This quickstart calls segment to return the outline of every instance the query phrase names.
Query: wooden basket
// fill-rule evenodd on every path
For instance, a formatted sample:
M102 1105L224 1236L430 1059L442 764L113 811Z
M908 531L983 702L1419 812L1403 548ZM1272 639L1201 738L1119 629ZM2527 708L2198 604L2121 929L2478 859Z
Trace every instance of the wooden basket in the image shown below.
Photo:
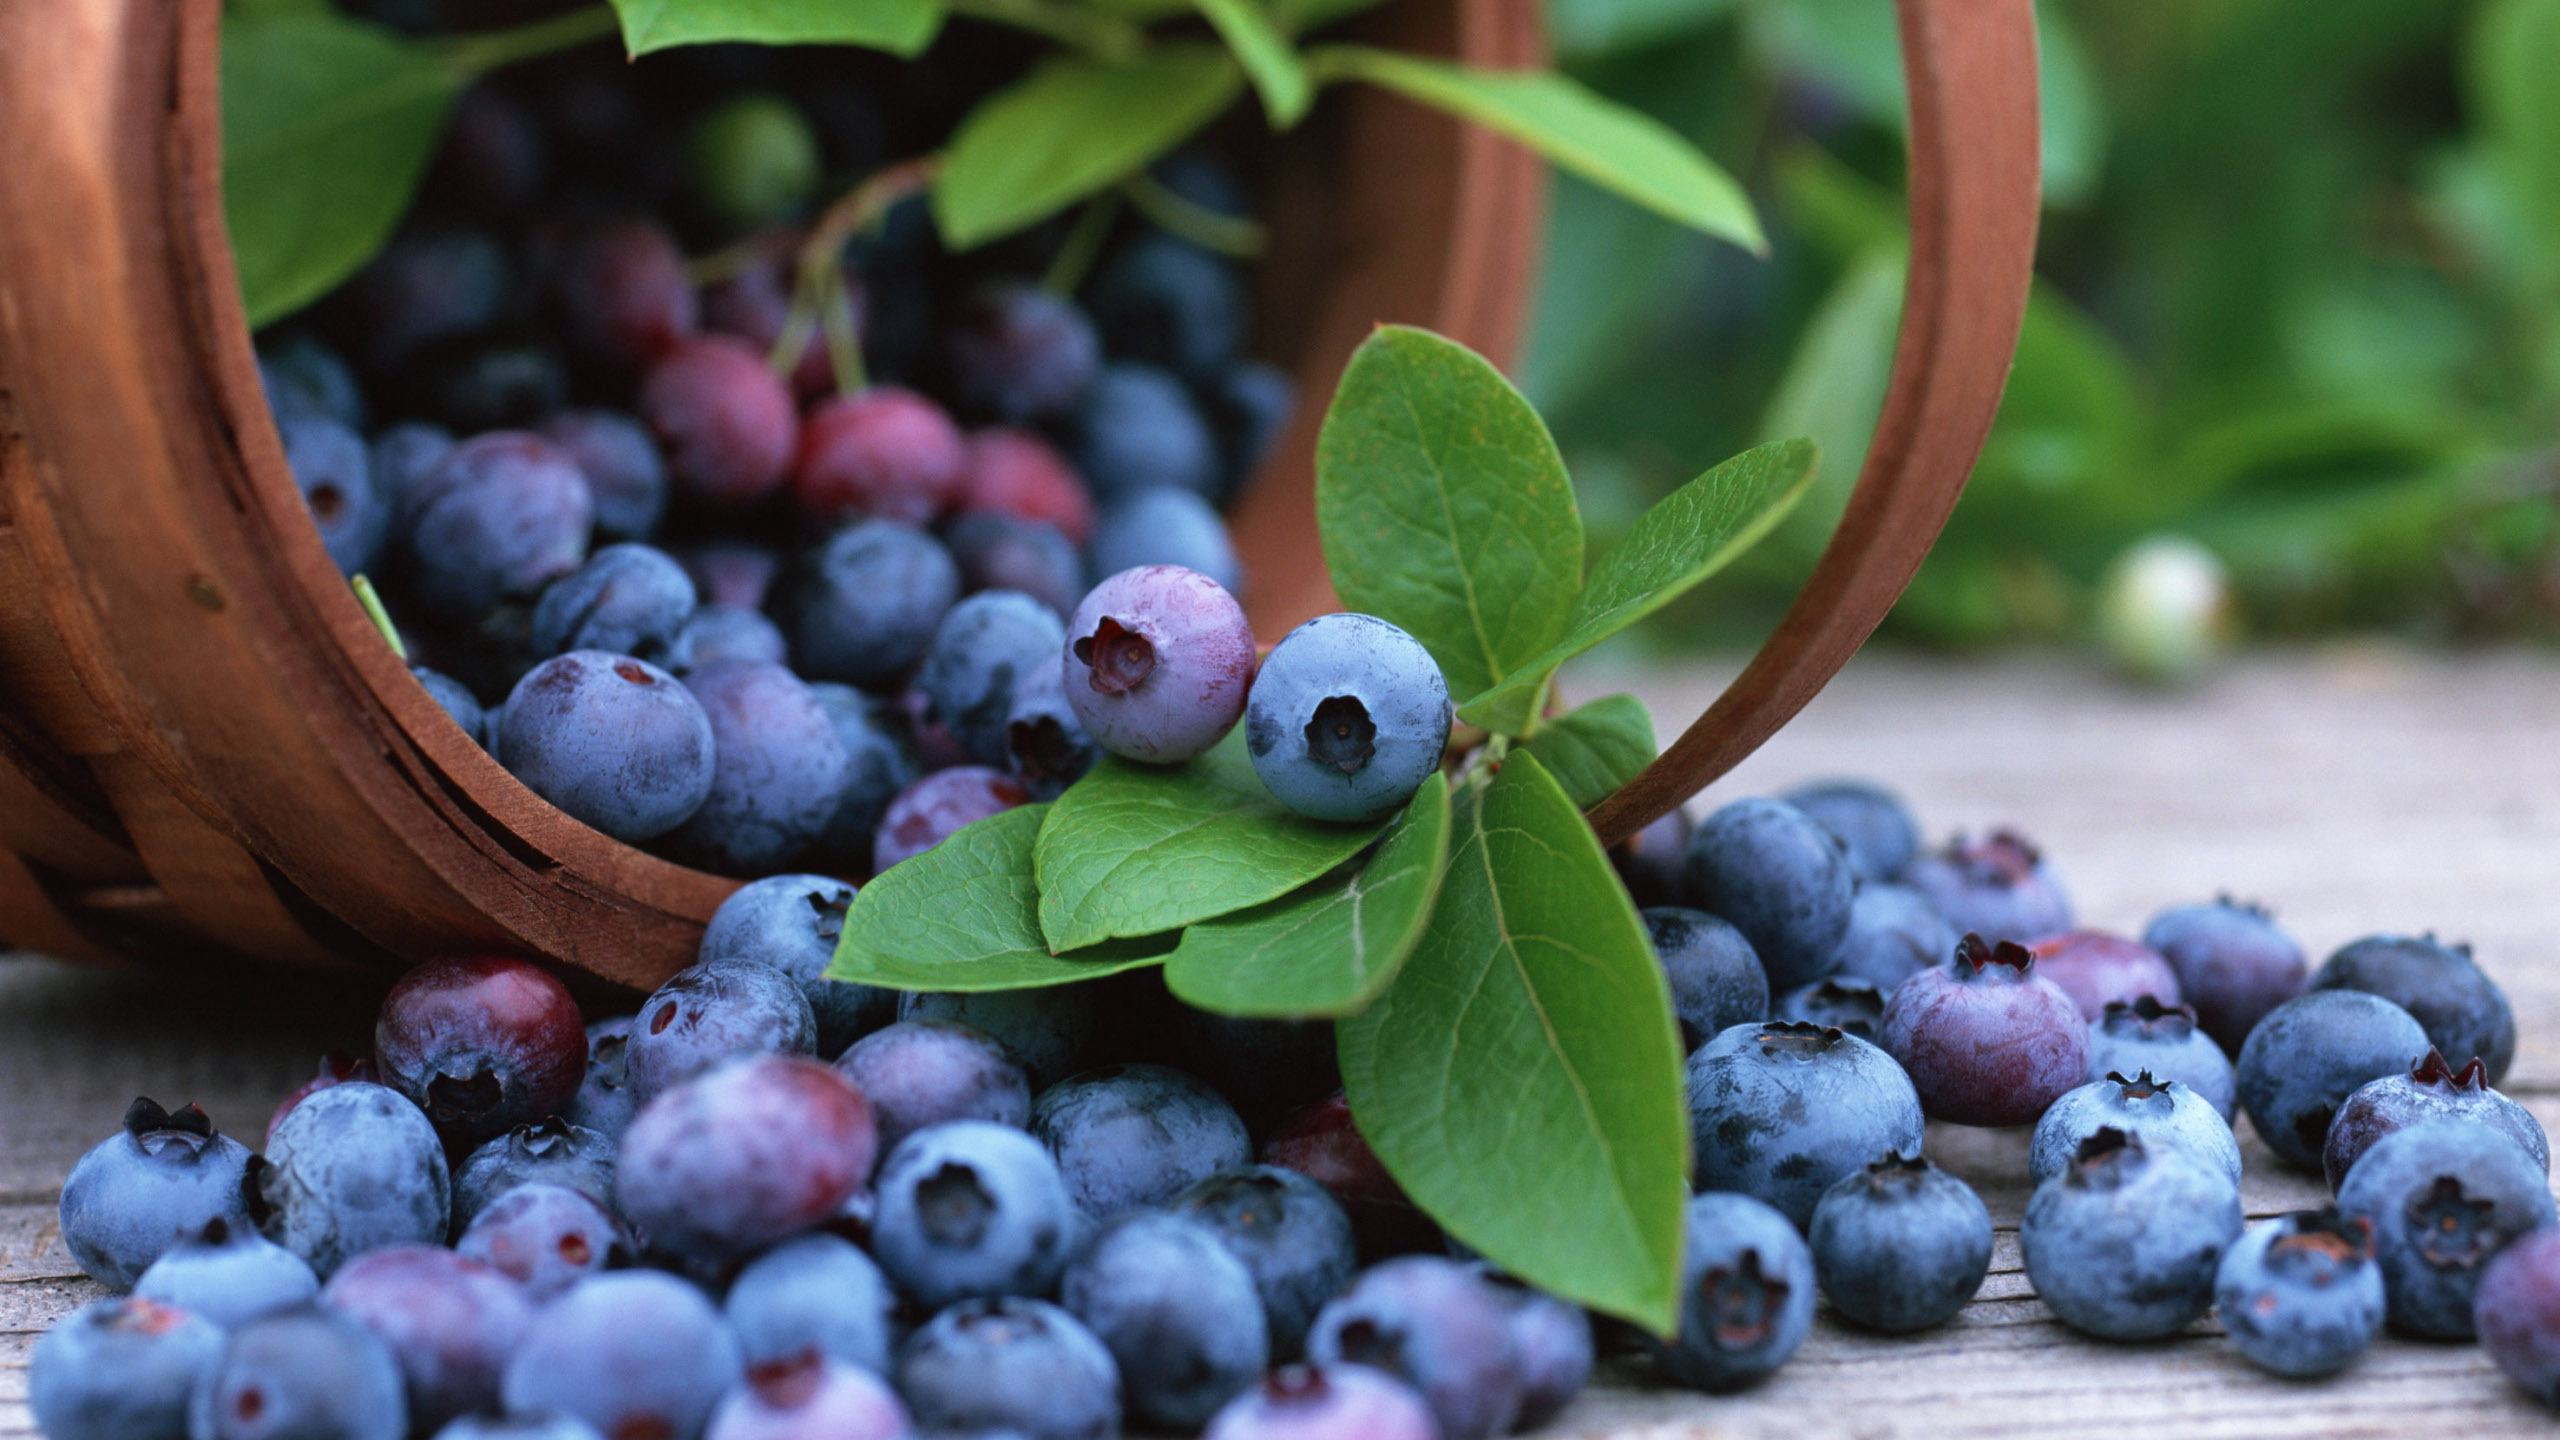
M222 216L215 0L49 0L0 12L0 562L0 940L52 955L115 963L385 965L467 945L538 955L608 981L647 988L691 960L702 923L736 883L675 865L589 831L528 792L449 722L381 642L319 545L264 406ZM1846 518L1801 599L1742 677L1651 769L1592 813L1603 836L1630 834L1730 767L1801 708L1877 624L1926 554L1988 430L2023 312L2034 241L2037 157L2031 0L1900 0L1912 101L1912 260L1901 336L1882 424ZM1312 518L1314 424L1343 361L1376 321L1425 324L1503 360L1520 339L1538 239L1542 170L1521 150L1379 95L1350 95L1281 149L1276 169L1286 194L1268 274L1309 401L1237 518L1259 634L1333 607ZM1541 59L1536 0L1397 0L1384 42L1499 67Z

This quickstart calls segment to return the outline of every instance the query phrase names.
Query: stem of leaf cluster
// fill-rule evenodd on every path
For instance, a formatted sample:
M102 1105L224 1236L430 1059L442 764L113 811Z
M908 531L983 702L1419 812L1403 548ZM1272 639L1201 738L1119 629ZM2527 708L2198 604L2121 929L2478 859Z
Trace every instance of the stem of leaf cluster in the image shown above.
M1122 206L1118 194L1105 194L1089 200L1082 209L1042 280L1042 288L1060 297L1072 297L1081 286L1101 252Z
M1263 225L1249 218L1229 215L1186 198L1142 171L1122 181L1121 188L1133 205L1159 228L1183 240L1213 252L1248 259L1261 255L1267 239Z
M1036 33L1104 60L1132 60L1145 46L1144 32L1138 27L1084 7L1053 0L946 0L946 7L951 14L1002 24Z
M359 573L351 577L351 586L363 610L381 632L396 656L404 662L409 659L406 647L377 592L367 575Z
M467 76L476 76L500 67L560 51L616 33L620 25L617 14L610 4L598 4L513 28L467 36L452 42L448 53L455 68Z
M817 219L797 252L793 300L768 362L778 375L789 376L812 337L823 329L840 389L846 394L860 390L865 383L848 295L844 288L840 260L844 246L900 202L925 190L940 163L940 155L927 155L892 164L866 178L833 202Z

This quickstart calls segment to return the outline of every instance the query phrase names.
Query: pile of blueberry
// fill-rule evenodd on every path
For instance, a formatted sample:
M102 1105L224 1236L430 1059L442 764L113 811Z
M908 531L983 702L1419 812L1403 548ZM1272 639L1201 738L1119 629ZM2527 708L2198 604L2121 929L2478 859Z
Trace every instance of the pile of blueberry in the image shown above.
M1062 625L1098 579L1146 565L1177 564L1234 591L1242 576L1219 509L1257 466L1292 407L1287 378L1246 355L1249 304L1237 260L1127 213L1098 230L1061 221L967 255L944 253L919 196L859 184L939 145L965 104L1017 76L1037 49L1009 34L966 32L914 65L842 48L690 47L632 62L590 49L505 73L464 96L415 214L376 260L313 310L261 336L261 376L294 475L333 559L377 580L430 693L513 774L578 821L695 866L744 877L803 867L860 877L997 808L1054 795L1093 762L1096 738L1026 651L1063 648ZM1159 209L1237 227L1249 213L1235 170L1207 149L1162 161L1146 184ZM837 198L877 194L877 210L839 246L829 226Z

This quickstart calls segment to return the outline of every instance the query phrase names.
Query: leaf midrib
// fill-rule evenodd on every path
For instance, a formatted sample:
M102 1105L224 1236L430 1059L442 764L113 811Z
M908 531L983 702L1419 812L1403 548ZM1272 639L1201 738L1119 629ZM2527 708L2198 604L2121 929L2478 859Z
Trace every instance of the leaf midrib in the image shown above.
M1422 413L1408 384L1412 367L1399 366L1395 374L1396 396L1408 411L1416 440L1433 483L1434 497L1440 509L1446 543L1453 566L1460 576L1466 610L1489 676L1496 685L1506 676L1487 631L1472 570L1460 545L1454 514L1450 501L1450 486L1436 452L1432 450Z

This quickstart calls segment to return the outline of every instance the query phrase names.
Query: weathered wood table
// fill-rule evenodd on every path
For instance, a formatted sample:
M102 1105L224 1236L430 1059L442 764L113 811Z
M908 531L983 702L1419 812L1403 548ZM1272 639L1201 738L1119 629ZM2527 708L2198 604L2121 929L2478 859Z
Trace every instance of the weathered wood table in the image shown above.
M2134 930L2157 908L2226 891L2271 902L2316 958L2359 933L2427 929L2469 941L2515 1001L2524 1041L2507 1089L2560 1130L2560 657L2519 651L2442 657L2364 646L2254 659L2198 691L2172 696L2135 694L2064 662L1967 663L1881 654L1865 658L1711 800L1835 772L1874 773L1904 789L1933 832L2012 821L2045 845L2073 889L2085 923ZM1825 1320L1782 1373L1744 1396L1713 1398L1641 1387L1622 1363L1549 1434L1580 1437L1763 1436L2461 1436L2548 1434L2554 1421L2506 1385L2477 1347L2384 1340L2344 1378L2311 1384L2272 1380L2241 1363L2209 1320L2168 1343L2112 1347L2078 1338L2047 1315L2021 1272L2014 1228L2026 1197L2023 1134L1931 1127L1931 1152L1981 1189L2001 1230L1991 1275L1977 1300L1949 1327L1915 1338L1875 1338ZM45 1324L98 1292L61 1251L52 1223L56 1188L83 1149L112 1130L133 1095L203 1102L223 1127L255 1139L273 1103L330 1047L361 1048L369 1032L369 996L320 990L275 997L15 959L0 959L0 1440L29 1433L24 1358ZM2253 1217L2316 1203L2318 1182L2278 1170L2244 1125L2245 1201ZM1720 675L1633 673L1661 717L1694 715ZM1583 674L1573 690L1596 695L1611 676Z

